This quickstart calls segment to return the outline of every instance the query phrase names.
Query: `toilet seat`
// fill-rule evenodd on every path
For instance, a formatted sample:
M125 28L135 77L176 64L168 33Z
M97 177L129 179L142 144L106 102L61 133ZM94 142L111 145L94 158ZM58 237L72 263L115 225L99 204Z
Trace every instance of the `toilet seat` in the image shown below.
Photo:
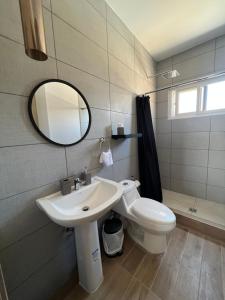
M161 203L151 199L147 198L139 198L132 204L131 209L132 213L137 217L145 220L155 224L161 225L165 225L169 224L174 223L176 219L174 213L167 207Z

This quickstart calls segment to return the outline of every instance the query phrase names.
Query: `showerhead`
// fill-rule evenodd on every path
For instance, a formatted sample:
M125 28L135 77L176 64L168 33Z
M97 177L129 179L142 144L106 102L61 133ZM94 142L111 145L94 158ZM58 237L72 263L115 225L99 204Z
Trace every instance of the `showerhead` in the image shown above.
M168 80L180 76L180 73L176 70L170 70L160 73L158 73L154 75L149 76L148 78L160 77L164 77L163 78Z
M161 74L161 76L165 78L166 79L172 79L181 75L180 74L177 70L170 70L172 71L168 71L166 72Z

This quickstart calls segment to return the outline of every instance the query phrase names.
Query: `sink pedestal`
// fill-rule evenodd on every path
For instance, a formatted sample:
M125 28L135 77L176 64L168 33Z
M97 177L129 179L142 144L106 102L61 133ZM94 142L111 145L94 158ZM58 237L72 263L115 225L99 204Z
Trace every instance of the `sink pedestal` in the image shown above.
M101 256L98 231L97 220L92 222L83 224L75 226L75 236L77 256L78 267L79 279L79 283L88 293L92 293L96 291L103 281L103 277Z

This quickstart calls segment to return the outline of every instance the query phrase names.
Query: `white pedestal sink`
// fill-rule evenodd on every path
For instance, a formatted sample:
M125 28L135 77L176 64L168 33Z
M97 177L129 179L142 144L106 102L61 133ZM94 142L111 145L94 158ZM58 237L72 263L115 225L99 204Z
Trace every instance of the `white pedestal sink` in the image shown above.
M94 177L90 185L81 187L80 190L76 191L64 196L59 192L50 195L36 200L39 207L48 215L51 220L60 225L66 227L75 227L75 233L77 256L79 279L79 284L89 293L93 293L101 284L103 280L102 263L101 258L97 222L97 220L114 206L120 199L123 192L121 186L116 182L98 177Z

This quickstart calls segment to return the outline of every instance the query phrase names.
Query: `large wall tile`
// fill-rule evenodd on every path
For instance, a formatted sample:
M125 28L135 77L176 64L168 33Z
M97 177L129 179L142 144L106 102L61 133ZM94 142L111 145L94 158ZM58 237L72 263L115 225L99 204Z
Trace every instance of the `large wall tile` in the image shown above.
M142 95L150 91L155 90L155 81L151 79L144 78L144 77L139 75L138 73L134 72L134 79L135 83L134 87L135 93L139 94L137 95ZM150 99L154 99L155 98L153 94L151 96L150 94ZM133 86L132 89L133 91Z
M125 140L113 140L111 144L112 145L112 149L113 159L115 161L119 160L132 156L136 156L137 154L137 140L135 139L127 139Z
M209 147L209 133L207 132L193 132L191 133L173 133L172 136L172 148L177 149L208 149Z
M106 20L106 19L99 14L93 6L86 1L74 0L68 0L64 1L58 0L52 0L52 9L54 13L76 29L81 32L96 43L105 49L107 48Z
M93 140L85 140L78 144L74 146L66 148L67 162L69 175L79 175L82 170L86 167L90 170L97 168L100 166L99 161L100 150L99 149L99 141L100 140L97 139Z
M210 185L217 186L225 188L225 170L220 169L216 169L208 168L208 184Z
M162 90L164 91L160 91L156 93L156 99L157 103L160 102L168 102L168 90Z
M206 167L208 162L208 151L206 150L186 150L188 149L176 150L174 149L172 152L172 162L175 164L180 164L197 166L201 166Z
M65 153L64 148L46 144L41 144L39 145L35 145L12 147L0 148L0 179L1 183L0 194L0 199L8 197L31 189L39 186L48 184L60 179L66 175L66 168Z
M42 5L48 9L51 10L51 5L50 1L52 0L42 0Z
M23 41L23 36L21 20L19 4L19 1L9 0L5 1L0 1L0 34L4 36L8 37L16 41L21 42Z
M50 222L50 221L46 214L37 207L36 200L37 199L53 193L59 190L59 182L54 184L48 185L23 193L14 196L0 201L0 209L1 213L0 224L0 249L4 248L15 242L19 240L23 237L35 231Z
M18 145L33 144L46 142L40 136L34 129L29 119L28 114L27 104L28 100L27 97L13 95L5 94L0 93L0 104L1 108L0 113L0 137L1 135L0 143L0 147Z
M134 48L128 43L126 39L124 39L109 23L108 28L108 51L122 62L128 66L129 68L134 69Z
M170 177L162 176L161 177L161 184L163 189L170 189L171 187L170 181Z
M161 177L170 177L170 163L166 162L159 162L159 166L160 172Z
M75 278L75 271L74 267L75 263L75 253L73 241L61 250L59 252L54 258L50 260L35 273L31 276L21 285L9 294L10 300L19 300L17 299L30 300L51 299L55 296L56 292L56 287L59 289L63 288L68 281L73 277ZM51 282L45 278L51 279Z
M225 190L224 188L208 185L207 188L207 199L211 201L219 202L225 204Z
M225 151L218 151L212 150L214 151L209 151L209 167L214 168L225 169Z
M91 111L92 121L90 130L86 138L89 139L93 139L103 137L109 137L111 134L111 128L110 115L110 111L103 110L97 109L92 108Z
M154 74L155 74L156 65L153 59L150 55L142 45L136 38L135 41L135 56L134 63L135 72L137 72L137 73L145 78L146 78Z
M91 171L92 176L99 176L107 179L114 180L113 175L113 166L107 167L102 166L102 167L95 169L91 170Z
M195 117L197 118L178 119L172 120L172 131L175 132L185 132L202 131L206 131L206 132L210 131L210 118L208 117Z
M122 123L124 126L125 134L134 133L138 132L137 131L136 117L134 114L133 116L128 114L113 112L111 112L111 116L112 128L113 134L116 134L117 130L116 131L118 123Z
M170 148L171 146L171 134L169 133L170 134L164 133L166 134L157 134L156 137L156 143L158 148Z
M117 112L121 112L131 114L135 114L136 112L135 98L136 96L135 94L123 89L116 86L112 84L110 84L110 92L111 106L111 110Z
M157 63L157 70L161 70L167 68L169 69L172 68L172 58L170 57L171 58L167 58Z
M4 0L0 2L0 34L20 43L24 43L22 28L21 18L20 14L19 1L9 0L6 1ZM52 21L50 12L44 8L43 11L44 22L46 38L47 51L48 55L52 56L53 57L55 56L54 47L53 32L52 27Z
M134 91L135 90L134 81L134 74L133 70L128 67L115 58L111 55L109 55L109 72L110 82L115 84L130 91Z
M79 70L64 63L58 62L58 68L59 78L65 80L69 82L79 89L86 98L91 108L96 108L105 109L109 110L110 108L109 87L109 83L103 80Z
M122 180L131 178L131 176L135 176L133 177L138 178L138 165L137 158L134 156L128 158L120 160L115 162L113 166L113 172L114 180L118 182Z
M156 123L156 127L157 133L171 133L171 122L172 124L171 120L165 119L157 119Z
M125 25L110 7L107 4L107 21L123 36L134 48L134 37L133 35Z
M214 52L212 51L207 53L206 53L190 59L186 60L183 62L178 64L174 64L173 67L175 69L180 73L180 76L174 79L174 82L179 82L184 80L191 79L198 77L202 75L206 75L213 72L214 70Z
M23 239L2 251L0 253L0 257L8 291L10 292L21 284L33 273L34 269L34 261L36 270L37 270L51 259L53 253L57 253L61 249L65 247L65 243L70 245L70 240L67 235L63 227L55 225L54 223L51 223L37 231L33 234L27 236ZM69 237L73 239L73 236Z
M164 102L157 102L157 106L156 115L157 118L168 118L168 101Z
M201 198L205 198L206 196L206 184L194 182L180 180L176 180L172 179L171 182L171 189L174 191L185 194L195 197Z
M58 17L53 16L53 20L55 36L56 50L56 54L57 58L61 61L69 64L82 70L106 80L108 79L108 66L107 68L108 60L106 51L99 47L80 33L62 21Z
M215 48L215 40L211 40L192 48L189 50L185 51L180 54L174 56L173 59L173 64L177 64L183 62L183 61L203 54L214 50Z
M220 115L218 116L213 116L211 119L211 131L225 131L225 117L224 115Z
M225 132L211 132L210 135L210 149L215 150L225 150Z
M216 39L216 48L224 47L225 45L225 35L223 35L217 38Z
M182 165L178 165L172 164L171 167L171 177L174 179L191 181L195 182L206 183L207 177L207 168L205 167L199 167Z
M44 24L45 28L45 36L46 40L47 54L52 57L55 57L55 51L54 38L53 31L52 20L52 16L50 12L46 9L43 9Z
M104 0L87 0L102 16L106 17L106 4Z
M24 95L28 96L33 88L41 81L51 78L57 78L56 65L55 61L51 58L44 62L36 61L31 59L26 55L24 50L24 46L11 41L4 38L0 37L0 46L1 50L0 63L1 67L0 72L0 92L13 93L13 94Z
M221 48L216 49L215 62L215 70L216 72L220 71L224 71L225 69L225 47L221 47Z
M157 152L158 154L158 158L160 162L162 162L169 163L170 161L171 150L168 148L169 149L163 148L158 148Z

